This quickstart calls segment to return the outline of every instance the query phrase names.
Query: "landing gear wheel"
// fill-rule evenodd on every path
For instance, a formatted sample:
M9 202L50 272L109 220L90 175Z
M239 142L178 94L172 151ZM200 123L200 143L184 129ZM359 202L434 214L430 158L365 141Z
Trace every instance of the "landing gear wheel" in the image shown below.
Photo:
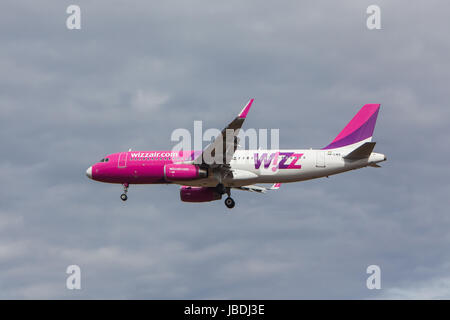
M128 199L127 195L129 184L127 183L123 183L123 188L124 192L123 195L122 193L120 197L122 201L126 201Z
M224 202L227 207L227 208L231 209L234 208L235 204L235 202L231 197L227 197Z

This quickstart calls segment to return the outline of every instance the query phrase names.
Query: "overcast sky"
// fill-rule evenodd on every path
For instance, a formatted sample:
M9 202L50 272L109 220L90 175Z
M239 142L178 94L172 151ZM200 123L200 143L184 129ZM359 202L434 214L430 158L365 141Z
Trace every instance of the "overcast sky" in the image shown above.
M450 298L450 250L449 171L450 95L448 91L450 79L449 4L444 1L185 1L47 1L3 0L0 5L0 129L2 198L0 202L0 298L76 299L80 298L197 299L221 298L290 299L309 298L346 299L403 298ZM204 128L223 128L250 98L256 98L244 128L279 128L281 148L321 148L330 142L364 103L382 103L375 131L376 150L389 157L380 169L368 168L318 180L282 185L281 190L264 195L235 191L236 208L228 210L221 201L197 204L181 203L177 185L131 186L127 203L120 201L121 186L94 182L85 177L85 169L109 153L128 150L171 150L170 133L177 128L192 129L194 120L203 120ZM66 290L66 267L73 264L81 266L82 290ZM66 29L66 6L75 3L81 7L81 30ZM371 4L380 5L382 30L366 29L366 8ZM381 290L366 289L366 267L373 264L381 266Z

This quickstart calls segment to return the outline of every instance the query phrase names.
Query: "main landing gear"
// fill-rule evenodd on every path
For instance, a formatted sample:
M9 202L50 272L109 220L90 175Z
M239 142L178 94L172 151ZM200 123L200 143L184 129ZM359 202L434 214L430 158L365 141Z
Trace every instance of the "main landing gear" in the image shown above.
M227 207L227 208L231 209L234 208L235 204L235 202L231 197L227 197L224 202Z
M224 185L220 183L216 187L217 192L220 194L225 194L225 192L228 196L225 200L224 202L227 208L231 209L235 207L235 202L231 197L231 192L229 187L225 187Z
M128 199L127 194L129 185L128 183L124 183L123 186L124 191L123 195L122 193L120 197L122 201L126 201Z

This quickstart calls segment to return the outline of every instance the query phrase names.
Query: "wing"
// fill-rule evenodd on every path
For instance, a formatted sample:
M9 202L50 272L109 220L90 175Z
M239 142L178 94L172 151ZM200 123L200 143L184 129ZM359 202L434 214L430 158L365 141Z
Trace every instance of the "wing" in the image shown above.
M214 167L218 167L229 164L238 145L238 140L237 136L244 122L254 100L255 99L250 99L249 101L235 119L224 128L219 136L209 145L208 145L198 157L194 159L194 164L200 164Z
M281 184L282 183L276 183L269 188L268 188L261 186L255 185L251 185L239 187L234 188L236 189L253 192L264 193L268 191L269 190L277 190L280 188Z

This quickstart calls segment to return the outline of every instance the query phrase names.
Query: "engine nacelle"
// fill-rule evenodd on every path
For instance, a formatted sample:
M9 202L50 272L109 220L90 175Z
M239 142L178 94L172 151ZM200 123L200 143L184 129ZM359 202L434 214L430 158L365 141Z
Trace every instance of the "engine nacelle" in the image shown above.
M169 164L164 166L164 176L167 181L178 181L198 179L207 177L207 171L204 169L200 169L198 166L189 164Z
M218 200L222 199L222 195L217 192L214 187L200 187L182 186L180 190L180 195L181 201L188 202L206 202Z

